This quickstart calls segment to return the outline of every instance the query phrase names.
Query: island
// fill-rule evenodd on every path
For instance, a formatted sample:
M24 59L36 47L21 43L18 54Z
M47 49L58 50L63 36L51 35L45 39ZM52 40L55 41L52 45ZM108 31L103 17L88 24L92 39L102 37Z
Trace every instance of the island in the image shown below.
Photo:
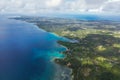
M68 49L61 54L64 54L66 57L62 59L55 59L54 61L58 64L65 66L71 69L72 69L72 74L71 72L72 80L120 80L120 23L119 21L101 20L86 20L72 19L60 18L42 17L17 17L13 19L26 21L32 23L33 23L39 27L49 32L52 32L60 36L70 39L70 41L58 41L58 43L68 48Z

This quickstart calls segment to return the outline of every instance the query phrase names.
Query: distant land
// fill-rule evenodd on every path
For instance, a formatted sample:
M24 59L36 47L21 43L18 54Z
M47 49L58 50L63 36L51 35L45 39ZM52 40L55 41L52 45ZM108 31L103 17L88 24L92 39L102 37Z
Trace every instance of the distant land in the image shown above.
M13 19L20 20L35 24L36 25L40 28L46 30L44 31L52 32L60 36L70 39L71 41L66 42L64 41L58 41L58 43L68 48L68 50L60 54L64 54L66 57L63 59L55 59L55 62L58 64L71 68L72 70L71 77L72 75L72 80L120 80L120 26L119 17L115 16L103 16L85 15L80 16L76 15L78 16L66 17L64 17L64 16L60 18L61 17L32 17L26 16L20 17L16 17Z

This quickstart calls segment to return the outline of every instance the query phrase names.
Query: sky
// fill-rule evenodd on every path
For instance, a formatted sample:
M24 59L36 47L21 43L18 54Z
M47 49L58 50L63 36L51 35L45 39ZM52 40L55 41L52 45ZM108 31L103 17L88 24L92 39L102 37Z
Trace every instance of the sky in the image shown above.
M11 13L18 14L31 14L48 13L109 13L120 14L120 0L0 0L0 13L6 13L13 14Z

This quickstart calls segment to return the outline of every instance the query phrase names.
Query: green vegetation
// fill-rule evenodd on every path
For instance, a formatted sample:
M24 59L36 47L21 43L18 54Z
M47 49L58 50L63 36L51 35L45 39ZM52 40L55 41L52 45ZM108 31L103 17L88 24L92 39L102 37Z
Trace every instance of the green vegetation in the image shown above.
M72 72L73 80L120 80L120 30L119 26L120 24L119 22L105 21L92 21L74 20L59 19L43 18L38 19L40 18L33 19L23 18L25 21L34 23L39 27L49 32L53 32L61 36L68 38L72 40L77 40L77 42L67 42L59 41L57 42L67 47L69 49L66 51L62 53L66 55L67 56L63 59L55 59L55 62L61 65L66 66L72 69ZM20 18L15 18L18 19Z
M68 47L68 51L64 52L64 53L67 57L63 59L55 59L56 63L58 63L62 65L67 66L73 70L72 75L74 76L73 79L74 80L120 80L120 47L119 42L120 44L120 38L116 38L112 36L108 35L98 34L89 34L84 38L78 39L79 41L79 43L75 43L65 42L59 41L59 43L67 47Z
M67 47L68 49L69 50L63 53L64 54L66 55L66 58L62 59L55 59L55 62L64 66L66 66L72 69L72 72L73 80L120 80L120 37L119 39L120 34L119 31L115 31L99 29L81 29L73 31L62 28L62 31L61 29L57 30L58 29L51 31L61 36L62 36L75 40L79 41L75 43L59 41L57 42Z

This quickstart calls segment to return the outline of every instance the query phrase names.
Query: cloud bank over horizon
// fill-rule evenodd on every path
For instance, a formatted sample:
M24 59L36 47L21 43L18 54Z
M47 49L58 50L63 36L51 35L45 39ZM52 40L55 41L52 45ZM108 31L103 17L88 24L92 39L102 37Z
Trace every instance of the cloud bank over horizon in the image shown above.
M56 13L54 12L63 13L79 13L84 12L99 13L97 12L102 13L120 13L120 0L36 0L38 1L32 0L1 0L0 3L0 13L13 13L18 14L16 13L21 14L30 14L45 13Z

